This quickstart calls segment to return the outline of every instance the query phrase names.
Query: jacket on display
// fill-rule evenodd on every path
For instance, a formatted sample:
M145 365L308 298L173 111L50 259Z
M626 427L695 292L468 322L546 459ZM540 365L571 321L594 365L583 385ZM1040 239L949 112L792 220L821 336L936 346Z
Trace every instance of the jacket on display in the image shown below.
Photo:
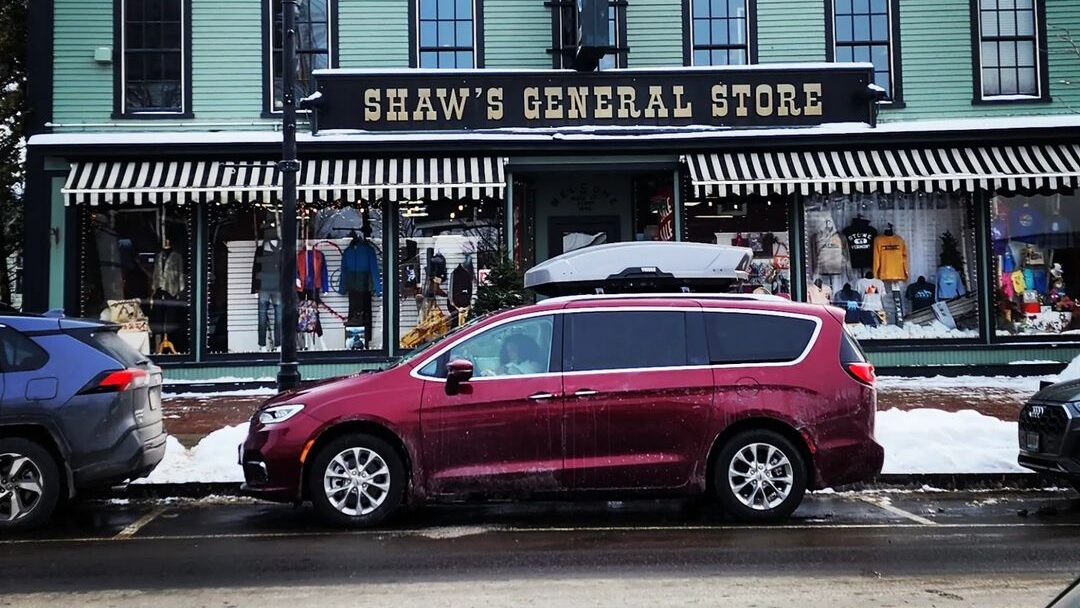
M882 234L876 237L874 241L873 272L875 277L884 281L906 281L908 277L908 254L906 244L903 238L897 235Z
M178 296L184 289L184 260L181 254L171 249L163 249L155 258L150 289L152 293L163 292L171 296Z
M463 265L459 264L453 271L450 276L450 283L449 294L450 302L455 309L468 308L471 304L473 288L473 273Z
M359 239L354 239L352 243L343 251L341 261L341 269L338 290L342 295L351 292L373 291L381 297L382 293L382 286L378 263L377 251L369 242Z
M297 291L315 291L324 293L329 291L329 279L324 256L320 251L303 249L297 255L297 274L298 282Z
M962 296L966 294L966 289L962 281L960 273L952 266L941 266L937 272L937 296L939 300L948 300Z
M910 310L915 311L929 307L936 301L936 289L935 285L926 280L925 277L920 276L917 281L909 285L906 290L905 295L912 305Z
M252 270L252 293L267 292L280 292L280 250L279 246L269 241L264 241L259 243L255 252Z

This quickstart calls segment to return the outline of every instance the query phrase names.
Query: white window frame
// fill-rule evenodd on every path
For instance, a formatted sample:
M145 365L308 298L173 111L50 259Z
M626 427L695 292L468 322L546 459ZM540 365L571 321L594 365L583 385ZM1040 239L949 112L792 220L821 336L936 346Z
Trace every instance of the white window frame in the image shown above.
M479 33L482 26L478 17L479 3L483 0L471 0L472 10L472 68L425 68L428 69L478 69L479 61ZM421 68L421 50L423 47L421 40L421 21L420 12L422 0L414 0L413 5L414 40L415 44L413 50L416 61L416 68Z
M982 9L980 0L975 0L975 12L974 19L977 30L977 44L973 52L977 53L979 74L979 100L984 101L1034 100L1041 100L1046 93L1043 89L1043 76L1042 69L1044 49L1040 48L1040 41L1042 37L1039 4L1042 0L1032 0L1034 53L1033 57L1034 61L1036 90L1035 94L1008 94L986 95L983 74L984 65L983 60L982 44L984 41L982 23Z
M888 33L888 53L890 88L888 97L880 101L881 105L891 104L896 101L895 97L897 80L896 42L894 35L894 19L898 18L895 14L892 0L885 0L887 21L886 25ZM832 57L836 63L838 45L836 29L836 0L832 0L831 4L832 8L831 21L832 40L830 42L832 46ZM854 42L851 44L867 44L860 42Z
M745 16L744 21L744 35L746 42L745 46L746 60L746 64L734 64L737 65L753 65L754 63L751 53L751 33L750 29L752 16L750 12L750 4L749 0L742 0L743 7ZM691 66L702 65L696 63L695 56L694 19L694 0L687 0L688 4L689 22L687 34L689 38L689 62ZM703 65L710 66L714 65L711 62Z
M273 57L275 52L273 46L274 24L274 5L278 0L263 0L267 3L266 10L267 21L264 25L265 29L267 55L265 59L268 78L265 84L266 106L268 113L277 115L282 113L283 109L275 107L274 90L275 75L273 71L274 65ZM335 64L333 41L335 28L333 4L334 0L325 0L327 13L327 66L332 68ZM311 112L307 109L302 109L298 107L296 112L306 114Z
M120 10L119 20L120 49L119 58L120 68L119 91L120 99L119 110L122 115L127 116L137 115L142 116L175 116L187 114L188 84L187 80L188 68L188 8L191 0L181 0L181 13L180 52L181 56L180 83L180 107L178 111L153 110L128 110L126 91L127 86L126 45L126 7L128 0L119 0Z

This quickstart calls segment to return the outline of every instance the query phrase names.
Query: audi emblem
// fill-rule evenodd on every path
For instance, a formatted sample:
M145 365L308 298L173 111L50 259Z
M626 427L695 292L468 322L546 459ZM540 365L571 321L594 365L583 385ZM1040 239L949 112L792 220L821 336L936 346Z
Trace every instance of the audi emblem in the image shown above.
M1045 410L1045 406L1031 406L1030 408L1029 415L1032 417L1041 417Z

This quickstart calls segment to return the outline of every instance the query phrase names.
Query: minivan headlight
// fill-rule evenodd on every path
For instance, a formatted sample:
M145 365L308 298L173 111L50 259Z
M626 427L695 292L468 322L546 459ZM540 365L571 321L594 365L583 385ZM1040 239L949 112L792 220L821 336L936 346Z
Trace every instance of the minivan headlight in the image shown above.
M258 415L258 423L266 425L279 423L291 418L301 411L305 406L302 404L286 404L282 405L277 405L269 407L260 411Z

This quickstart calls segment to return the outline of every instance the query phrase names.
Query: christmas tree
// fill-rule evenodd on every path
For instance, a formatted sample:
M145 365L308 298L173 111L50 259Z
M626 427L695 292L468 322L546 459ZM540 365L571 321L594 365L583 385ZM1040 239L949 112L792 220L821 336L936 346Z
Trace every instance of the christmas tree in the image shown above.
M940 236L941 243L940 266L952 266L960 275L966 285L966 274L964 270L964 261L963 256L959 248L959 242L948 230Z
M485 280L478 285L476 300L473 307L474 317L522 305L525 301L522 274L508 257L504 255L500 255L495 263L490 269Z

